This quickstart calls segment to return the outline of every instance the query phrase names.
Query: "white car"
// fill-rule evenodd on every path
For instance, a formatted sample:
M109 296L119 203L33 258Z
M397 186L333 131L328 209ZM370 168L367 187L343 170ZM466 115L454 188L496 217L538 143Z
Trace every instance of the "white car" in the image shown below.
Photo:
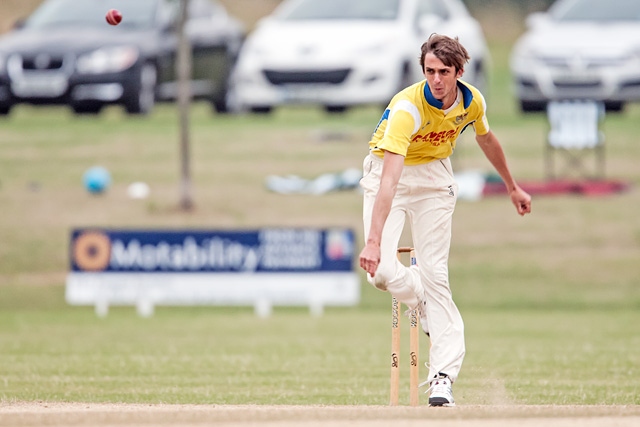
M543 110L550 100L590 99L604 102L607 109L611 111L621 110L626 102L640 101L640 0L558 0L546 12L538 12L527 17L528 30L514 45L510 61L516 94L523 112Z
M472 59L465 69L465 80L481 86L485 81L489 55L483 32L478 22L471 16L461 0L284 0L272 14L262 20L248 37L242 48L231 80L234 105L240 110L267 113L275 107L287 104L308 104L321 105L329 112L342 112L351 106L370 104L386 105L397 91L424 78L419 65L420 46L434 32L458 37L468 50Z

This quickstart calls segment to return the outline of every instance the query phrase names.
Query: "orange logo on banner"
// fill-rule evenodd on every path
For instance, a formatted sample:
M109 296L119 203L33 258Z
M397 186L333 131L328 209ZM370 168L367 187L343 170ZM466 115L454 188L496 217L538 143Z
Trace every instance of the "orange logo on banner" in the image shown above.
M111 254L111 241L107 235L98 231L87 231L79 235L75 240L73 246L73 259L81 270L90 271L101 271L106 269L109 265Z

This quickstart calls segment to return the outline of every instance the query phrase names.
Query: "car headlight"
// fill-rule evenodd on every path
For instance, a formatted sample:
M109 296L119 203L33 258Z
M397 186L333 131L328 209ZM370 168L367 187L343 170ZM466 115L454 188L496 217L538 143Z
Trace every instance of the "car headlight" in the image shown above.
M252 43L246 47L246 51L248 56L255 57L268 57L269 55L269 46L265 45L261 45L256 43Z
M511 57L510 63L512 68L522 70L526 70L530 71L532 67L536 66L538 59L535 52L532 48L526 47L521 47L516 49Z
M137 49L133 47L109 47L107 48L101 48L79 57L77 63L77 71L82 74L98 74L119 72L128 69L138 61L139 53Z

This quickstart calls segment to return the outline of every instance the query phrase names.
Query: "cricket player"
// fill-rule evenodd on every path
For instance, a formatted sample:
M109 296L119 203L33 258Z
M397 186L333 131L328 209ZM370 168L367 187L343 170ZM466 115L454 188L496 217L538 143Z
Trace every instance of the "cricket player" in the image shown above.
M369 153L363 163L363 175L360 184L364 191L363 214L365 245L359 256L360 266L366 271L369 282L380 290L389 292L408 307L419 309L421 327L431 340L428 380L420 385L429 384L429 406L454 405L451 384L456 381L465 355L464 326L460 313L452 298L448 276L448 260L451 236L451 224L458 190L450 159L461 131L471 127L475 132L477 143L505 183L511 201L521 216L531 212L531 196L519 187L511 174L501 144L488 125L485 100L477 88L461 80L465 65L470 59L467 51L456 39L434 33L421 47L420 64L426 79L406 88L395 95L384 112L369 143ZM396 252L406 218L410 224L417 265L406 267L397 259Z

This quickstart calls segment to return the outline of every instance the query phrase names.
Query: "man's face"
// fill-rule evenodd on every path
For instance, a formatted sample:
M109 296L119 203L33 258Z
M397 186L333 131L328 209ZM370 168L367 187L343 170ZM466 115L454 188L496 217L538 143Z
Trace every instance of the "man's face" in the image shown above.
M424 60L424 69L423 71L432 94L437 99L444 103L444 108L447 108L455 101L457 93L457 79L463 76L463 69L456 71L455 66L445 66L443 62L432 53L426 53Z

